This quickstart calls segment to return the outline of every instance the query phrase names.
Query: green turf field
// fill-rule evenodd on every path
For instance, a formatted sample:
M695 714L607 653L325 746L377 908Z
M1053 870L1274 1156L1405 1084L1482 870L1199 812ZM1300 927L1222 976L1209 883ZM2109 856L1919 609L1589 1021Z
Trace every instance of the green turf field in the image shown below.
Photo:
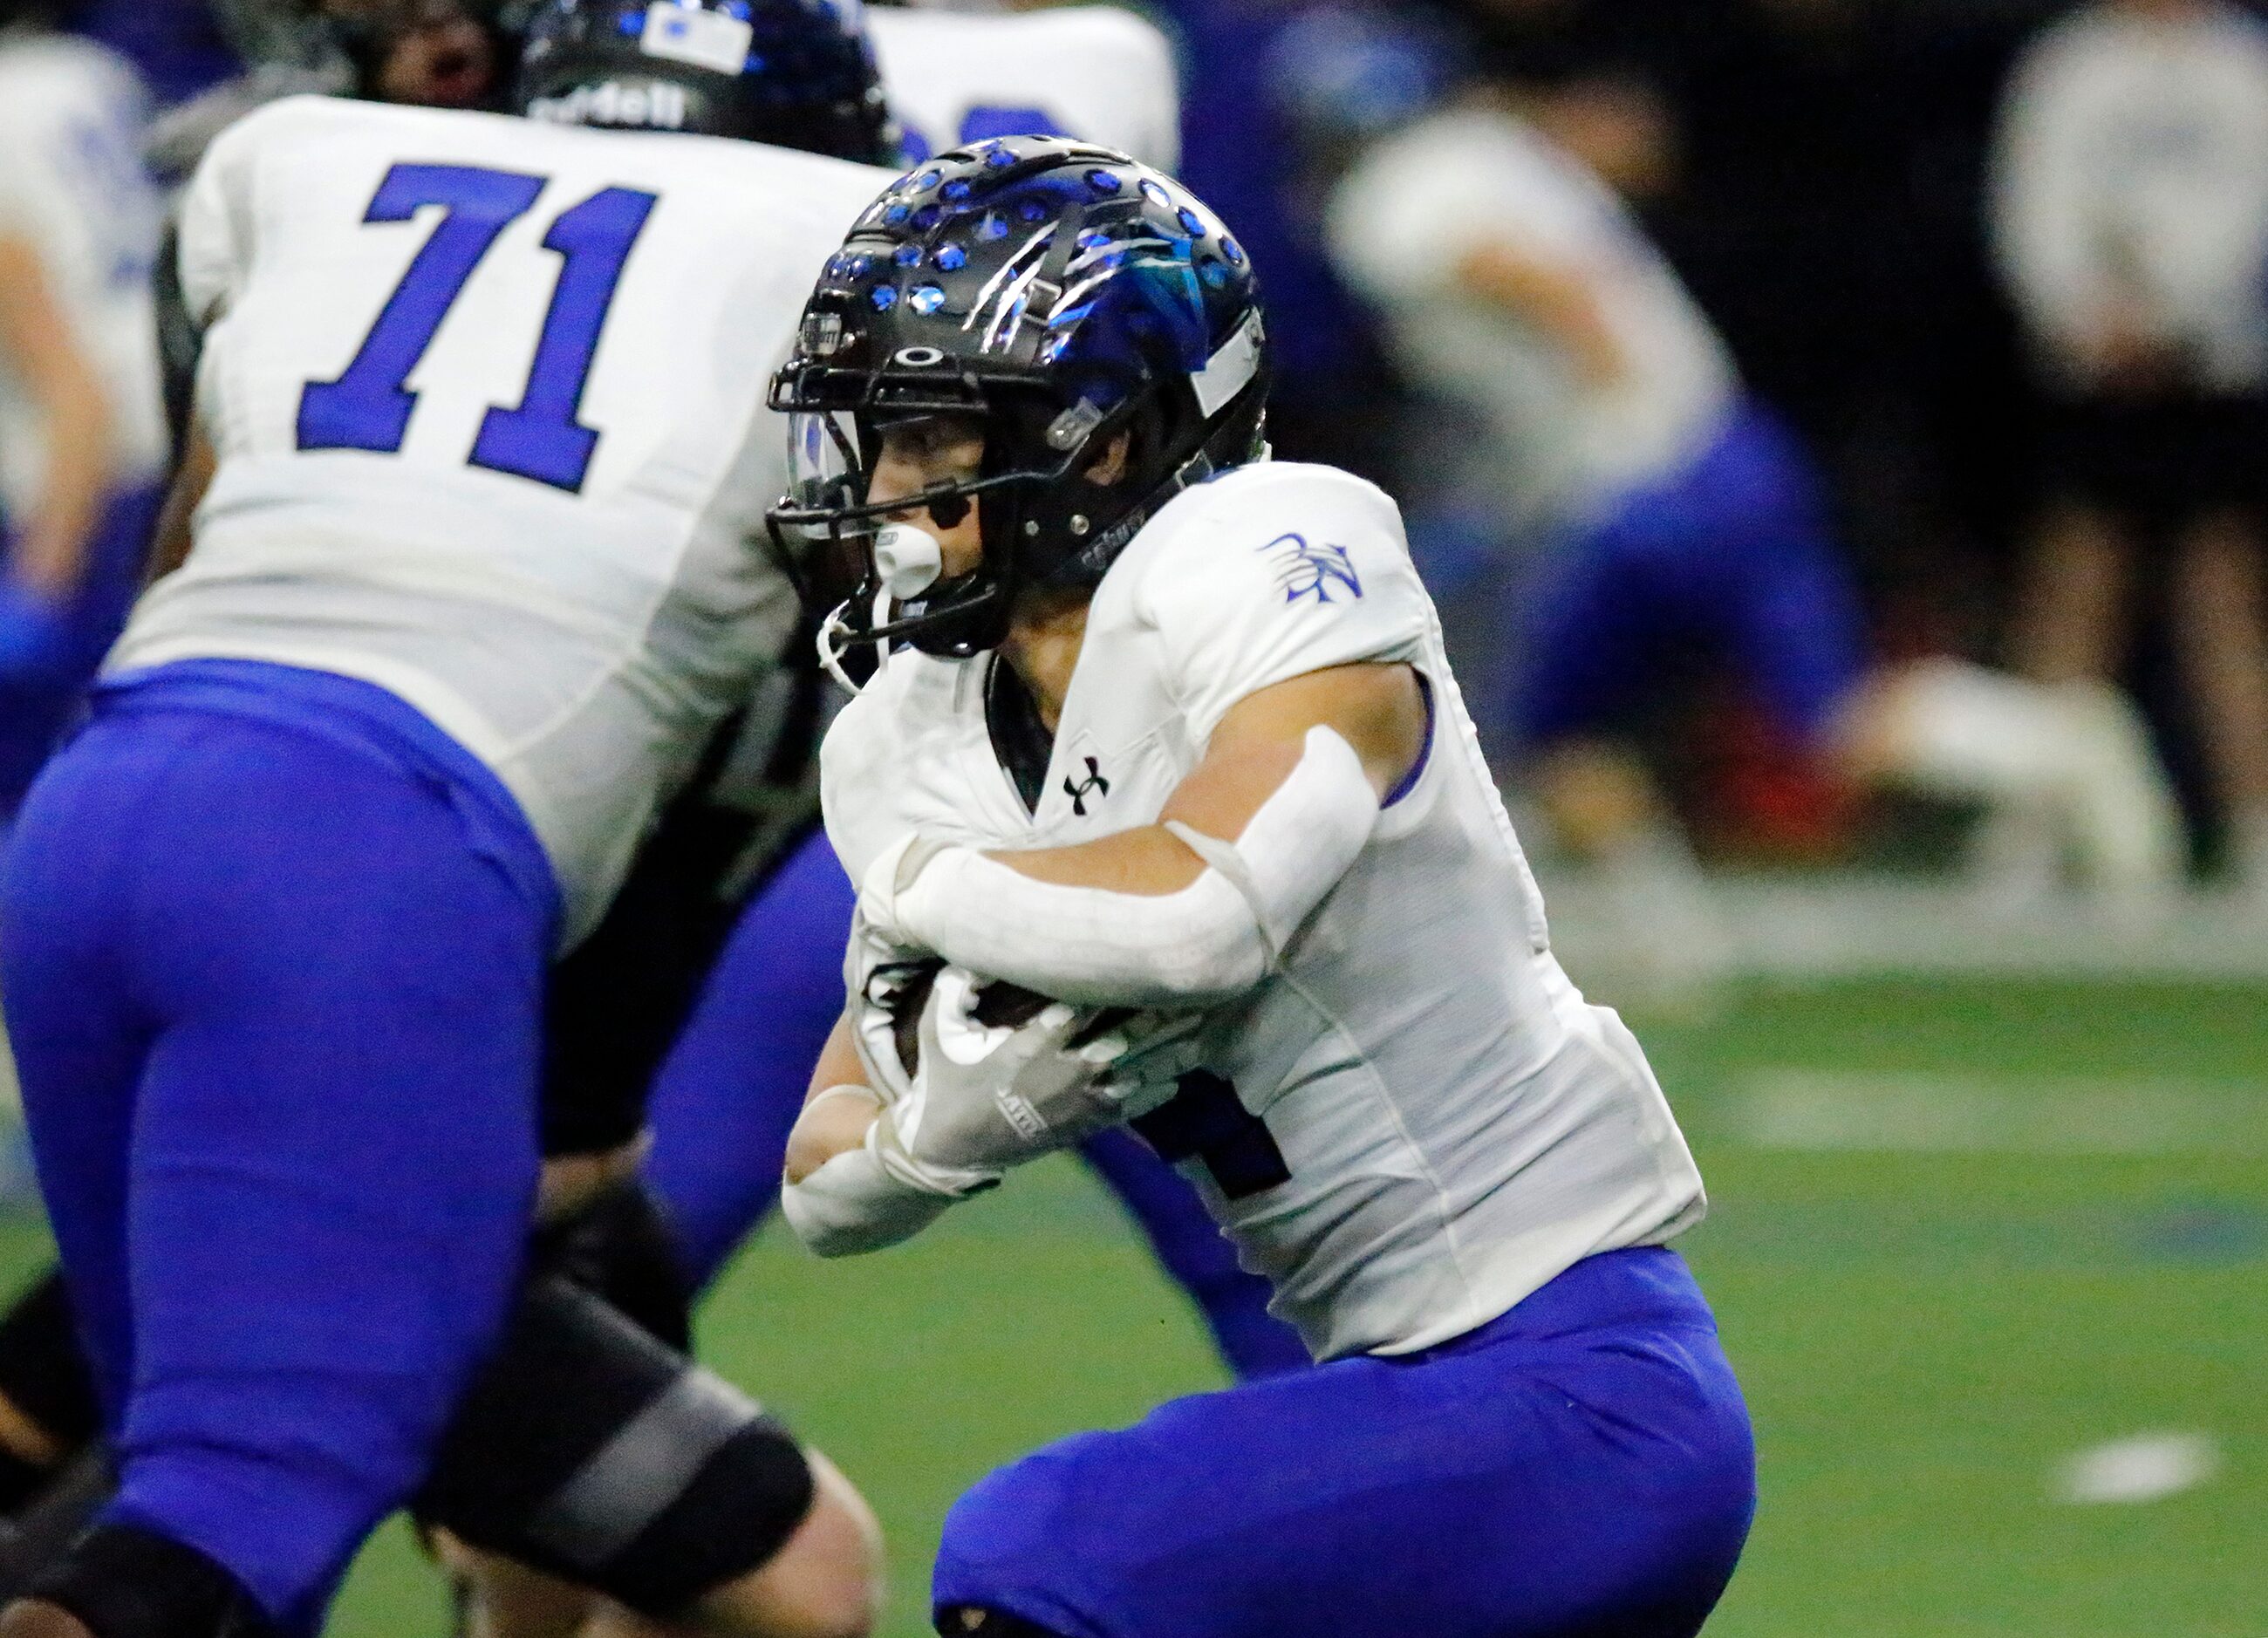
M1715 1200L1712 1220L1685 1243L1718 1306L1761 1429L1763 1502L1749 1558L1712 1632L1733 1638L2261 1638L2268 1624L2268 999L2261 989L1913 981L1753 994L1709 1024L1635 1021L1695 1142ZM925 1561L945 1508L984 1468L1063 1431L1131 1419L1156 1399L1219 1380L1200 1333L1097 1192L1069 1164L1031 1172L910 1248L860 1262L821 1266L771 1234L744 1258L703 1316L711 1360L790 1415L863 1484L893 1535L895 1638L922 1634ZM2057 1494L2063 1464L2088 1448L2149 1433L2183 1434L2220 1465L2157 1501L2074 1504ZM333 1630L361 1638L438 1632L433 1584L395 1532L365 1557ZM38 1252L28 1229L0 1245L11 1267Z

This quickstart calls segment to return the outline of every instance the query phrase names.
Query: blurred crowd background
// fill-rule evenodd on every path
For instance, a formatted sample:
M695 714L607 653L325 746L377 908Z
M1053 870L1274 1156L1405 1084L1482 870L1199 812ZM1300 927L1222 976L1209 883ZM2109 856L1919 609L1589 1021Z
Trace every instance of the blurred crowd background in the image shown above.
M1651 885L1702 862L1926 864L2015 900L2088 885L2132 900L2188 885L2268 900L2268 679L2259 534L2268 437L2268 35L2228 0L1150 0L1182 55L1184 178L1236 228L1261 270L1282 364L1271 426L1278 455L1347 465L1394 491L1448 624L1474 712L1547 846L1653 860ZM63 20L129 57L162 111L241 71L207 0L77 0ZM2025 800L2051 788L2072 798L2058 834ZM2064 692L2027 701L1993 678Z

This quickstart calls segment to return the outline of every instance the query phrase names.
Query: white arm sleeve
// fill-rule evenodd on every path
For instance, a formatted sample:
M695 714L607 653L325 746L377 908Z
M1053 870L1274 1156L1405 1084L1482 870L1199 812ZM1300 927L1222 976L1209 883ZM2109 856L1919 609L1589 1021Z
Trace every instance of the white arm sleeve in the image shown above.
M1174 824L1168 826L1207 863L1196 882L1174 894L1140 895L1040 882L971 848L934 846L909 836L878 857L862 885L861 907L870 922L973 971L1081 1005L1174 1006L1224 999L1250 989L1273 968L1282 949L1361 852L1378 819L1379 803L1355 752L1337 732L1320 725L1307 731L1300 761L1231 843Z

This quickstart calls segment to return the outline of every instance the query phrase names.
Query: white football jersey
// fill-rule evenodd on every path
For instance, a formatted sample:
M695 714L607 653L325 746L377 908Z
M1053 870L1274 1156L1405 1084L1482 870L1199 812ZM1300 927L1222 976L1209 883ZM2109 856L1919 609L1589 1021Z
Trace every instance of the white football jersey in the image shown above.
M294 97L252 114L214 143L184 202L180 268L191 316L208 327L198 379L199 415L220 457L187 564L147 593L108 665L113 672L204 656L258 659L356 676L394 691L496 770L545 844L566 897L571 939L602 911L658 803L681 780L705 735L777 653L792 619L794 597L761 542L763 512L784 489L784 424L764 400L822 264L887 177L870 168L743 142L549 125L507 117Z
M1058 134L1110 146L1169 173L1179 163L1179 94L1172 48L1153 24L1112 5L1080 5L1000 13L875 8L865 14L891 110L904 129L909 161L995 136Z
M1461 106L1431 116L1369 150L1338 186L1329 207L1328 239L1336 266L1385 313L1396 349L1417 378L1479 408L1500 467L1535 490L1544 513L1583 513L1634 486L1660 480L1700 454L1719 430L1739 386L1728 351L1665 260L1612 191L1577 159L1508 112ZM1584 381L1549 338L1507 312L1456 288L1456 268L1469 252L1495 243L1580 277L1626 364L1621 378L1603 385Z
M139 82L125 61L84 40L42 36L0 41L0 235L25 240L38 253L52 296L106 392L114 484L122 488L158 477L166 455L150 279L160 229L159 205L138 160L145 99ZM37 506L47 449L43 417L0 359L0 508L20 516Z
M1482 757L1391 500L1373 486L1329 467L1262 463L1179 495L1139 533L1096 591L1037 811L1027 811L994 750L984 705L990 655L956 662L899 651L835 724L823 746L823 790L828 837L854 878L905 832L1016 849L1069 845L1154 821L1230 707L1259 689L1325 667L1368 660L1409 662L1426 681L1432 720L1425 758L1388 803L1366 849L1284 951L1275 975L1207 1023L1208 1070L1143 1128L1183 1169L1318 1357L1410 1351L1463 1334L1594 1252L1668 1240L1702 1216L1698 1172L1638 1046L1611 1011L1586 1004L1551 955L1541 899Z
M2130 305L2155 337L2183 350L2206 386L2225 393L2257 393L2268 386L2268 32L2253 14L2230 4L2157 16L2102 4L2084 8L2039 35L2021 57L2000 114L1990 217L1997 249L2019 307L2061 386L2089 387L2087 348L2110 312Z

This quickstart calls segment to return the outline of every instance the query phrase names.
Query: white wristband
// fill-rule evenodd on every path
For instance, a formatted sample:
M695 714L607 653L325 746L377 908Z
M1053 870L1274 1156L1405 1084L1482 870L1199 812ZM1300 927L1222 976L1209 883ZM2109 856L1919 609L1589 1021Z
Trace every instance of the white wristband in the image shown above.
M902 1243L921 1231L956 1201L957 1195L929 1192L907 1183L884 1167L871 1142L834 1157L800 1181L784 1186L780 1195L783 1215L798 1238L817 1256L833 1258L877 1251Z

